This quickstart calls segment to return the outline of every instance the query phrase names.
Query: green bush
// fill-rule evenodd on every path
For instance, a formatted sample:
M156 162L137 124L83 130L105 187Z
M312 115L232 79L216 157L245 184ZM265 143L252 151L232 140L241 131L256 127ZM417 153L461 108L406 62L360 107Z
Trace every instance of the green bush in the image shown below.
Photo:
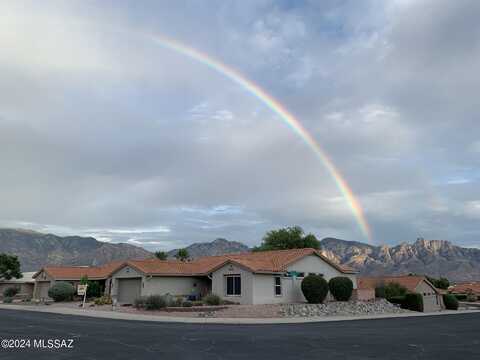
M302 281L301 286L302 292L308 303L323 303L328 293L328 284L326 280L322 276L318 275L307 275Z
M145 307L146 301L146 297L139 297L134 300L134 304L133 304L135 308L140 309L144 309Z
M202 306L204 305L203 301L192 301L192 305L195 306Z
M218 295L214 294L210 294L206 296L205 296L203 300L204 303L211 306L215 306L220 305L222 301L220 297Z
M459 301L466 301L467 299L467 294L454 294L453 296Z
M335 300L340 301L347 301L351 298L353 290L353 283L350 278L346 277L338 276L340 277L335 277L330 279L328 283L329 289Z
M88 282L87 291L87 297L90 298L97 298L101 297L102 293L102 289L100 283L97 281L90 281Z
M19 293L19 289L15 287L8 287L10 288L6 288L3 292L3 296L7 298L12 298Z
M445 308L449 310L457 310L459 306L459 303L457 297L451 294L444 294L443 297L443 301L445 305Z
M162 296L158 295L149 295L151 296L147 296L145 303L145 309L148 310L158 310L167 307L167 303L166 299Z
M72 300L75 293L75 289L74 289L73 285L67 282L56 282L48 291L48 296L54 300L55 302L66 301L70 301Z
M8 304L13 302L13 298L11 297L4 297L3 302L3 303Z
M407 293L407 289L403 286L398 283L394 282L390 282L384 286L385 293L385 297L387 300L393 297L401 296L405 296Z
M421 294L417 293L407 293L405 296L405 301L402 307L412 311L423 312L423 298Z
M394 296L387 300L391 303L400 305L402 307L404 306L405 300L405 296Z
M184 301L181 306L184 307L192 307L193 305L194 304L190 301Z
M378 298L385 298L385 288L382 284L381 286L377 286L375 289L375 297Z

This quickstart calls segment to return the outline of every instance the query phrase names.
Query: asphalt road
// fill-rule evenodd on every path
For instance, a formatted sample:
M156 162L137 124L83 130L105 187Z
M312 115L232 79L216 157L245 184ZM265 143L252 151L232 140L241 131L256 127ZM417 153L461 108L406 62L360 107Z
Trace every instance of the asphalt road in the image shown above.
M450 359L480 359L480 314L470 314L441 316L300 324L274 325L215 325L141 322L103 319L9 310L0 310L0 339L21 339L30 340L30 348L4 350L0 348L0 359L160 359L250 359L296 359ZM48 340L73 340L73 348L49 349ZM69 346L68 342L56 345Z

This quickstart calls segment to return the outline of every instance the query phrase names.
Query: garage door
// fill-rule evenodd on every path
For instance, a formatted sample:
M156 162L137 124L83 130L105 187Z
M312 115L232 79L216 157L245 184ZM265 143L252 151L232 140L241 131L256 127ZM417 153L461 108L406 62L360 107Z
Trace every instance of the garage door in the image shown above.
M424 308L424 312L440 311L440 306L437 302L437 296L435 295L425 295L423 296Z
M141 288L141 278L135 278L131 279L118 279L118 302L124 304L133 304L135 299L140 298Z
M36 298L41 300L42 299L47 299L48 297L48 291L50 287L50 283L49 281L47 282L39 282L37 283L37 287Z

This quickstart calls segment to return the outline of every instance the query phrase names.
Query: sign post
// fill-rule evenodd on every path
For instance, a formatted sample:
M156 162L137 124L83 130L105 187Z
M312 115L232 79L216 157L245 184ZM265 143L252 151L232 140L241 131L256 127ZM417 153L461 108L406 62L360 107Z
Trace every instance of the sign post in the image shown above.
M78 285L77 290L78 295L81 296L83 295L83 299L82 308L84 308L86 300L86 296L87 290L88 285L84 284L86 285Z

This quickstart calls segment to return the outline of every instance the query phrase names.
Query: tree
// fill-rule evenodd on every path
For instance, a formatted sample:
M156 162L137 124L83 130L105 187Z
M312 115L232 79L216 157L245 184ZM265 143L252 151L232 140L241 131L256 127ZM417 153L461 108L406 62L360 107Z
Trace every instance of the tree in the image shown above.
M432 283L435 287L441 289L445 289L446 291L450 285L449 281L447 278L441 277L438 279L430 277L427 276L428 281Z
M268 231L262 240L262 244L254 249L254 251L281 250L289 249L308 248L320 249L320 243L316 237L312 234L305 235L304 230L299 226L294 226Z
M187 249L179 249L176 255L175 254L175 258L181 261L187 261L189 257L189 254Z
M93 281L89 280L88 276L86 275L85 275L81 277L80 281L80 285L87 285L87 298L96 298L101 296L102 294L102 287L98 281Z
M22 278L22 274L20 268L20 263L17 256L10 255L2 253L0 256L0 278L2 279L9 280L13 278Z
M157 251L156 253L155 251L155 256L160 260L167 260L168 256L168 254L166 252L162 251Z

